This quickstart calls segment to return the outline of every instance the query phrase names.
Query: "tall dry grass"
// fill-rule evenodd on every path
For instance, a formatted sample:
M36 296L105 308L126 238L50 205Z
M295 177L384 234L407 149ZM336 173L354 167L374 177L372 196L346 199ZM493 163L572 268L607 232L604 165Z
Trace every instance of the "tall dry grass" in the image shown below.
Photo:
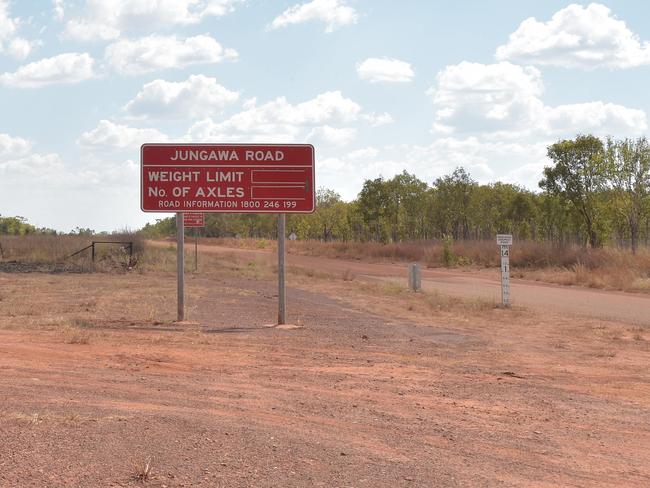
M455 241L448 246L452 256L451 262L444 257L445 244L440 240L391 243L365 242L327 242L309 240L305 241L287 241L287 252L296 254L375 262L419 262L431 267L456 266L498 267L500 263L499 248L495 241ZM631 255L628 251L610 248L598 249L586 249L579 246L567 246L561 247L554 244L529 241L518 241L511 247L510 262L512 266L524 268L569 267L576 265L583 265L590 269L601 267L606 263L615 262L617 266L645 266L646 261L650 258L650 250L642 248L636 256ZM274 250L277 242L265 239L203 238L200 243L236 248Z
M91 266L91 250L88 249L72 257L73 254L88 246L94 241L121 242L133 242L133 253L136 258L144 252L144 240L139 234L125 232L116 234L91 236L83 235L49 235L33 234L18 236L0 236L0 263L15 263L27 265L39 265L44 268L51 267L62 267L66 269L76 267L85 269ZM108 268L120 265L129 261L129 254L127 248L117 244L97 244L95 250L95 267L101 270L102 266Z
M650 249L641 249L633 256L628 250L609 248L597 249L586 249L579 246L560 247L554 244L529 241L517 241L511 248L510 261L513 277L524 278L567 285L574 285L617 290L650 292ZM496 241L460 241L446 244L441 241L422 241L397 243L296 241L286 243L288 253L342 259L359 260L369 262L419 262L429 267L465 267L494 268L500 266L500 256ZM249 249L275 249L275 242L266 240L221 238L202 240L202 243Z

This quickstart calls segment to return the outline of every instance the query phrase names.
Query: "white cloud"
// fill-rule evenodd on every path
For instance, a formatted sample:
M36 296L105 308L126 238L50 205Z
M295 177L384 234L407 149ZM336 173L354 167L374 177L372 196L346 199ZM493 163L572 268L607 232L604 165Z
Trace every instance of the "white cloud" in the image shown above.
M27 58L35 48L41 44L39 41L30 41L26 39L19 37L14 37L8 44L4 50L12 57L19 60L23 60Z
M29 150L21 154L0 155L0 192L3 196L3 214L25 216L34 225L52 227L67 231L76 227L87 227L99 230L113 230L143 224L147 219L146 215L132 210L138 208L138 181L139 165L132 160L122 161L112 157L94 161L91 157L84 157L84 166L74 166L55 153L42 154ZM0 135L0 147L2 147L4 138ZM25 198L25 191L29 191L29 198Z
M179 25L186 25L197 24L207 17L212 16L222 16L233 10L237 4L242 3L246 0L86 0L83 15L67 22L64 34L65 37L81 41L108 40L115 40L126 32L153 32Z
M268 28L275 29L285 27L289 25L302 23L315 20L320 20L326 23L326 32L330 33L339 27L357 23L359 16L355 9L347 5L345 0L313 0L306 3L294 5L286 10L272 21Z
M449 135L458 133L481 134L504 139L516 139L524 137L546 138L560 136L572 137L577 132L591 132L601 135L629 135L642 133L647 127L646 115L643 111L598 101L594 102L550 107L545 105L541 99L544 89L540 71L533 67L523 67L505 62L490 65L463 62L457 65L448 66L438 74L436 86L432 87L428 92L437 108L434 129L438 134Z
M346 123L360 119L361 107L355 102L346 98L338 91L323 93L308 101L293 105L283 96L258 106L256 99L248 100L244 105L244 110L224 121L217 123L209 118L199 122L191 127L187 137L191 140L201 141L206 140L241 141L292 142L307 129L320 125L336 123Z
M21 22L21 18L11 18L9 12L9 4L7 0L0 0L0 53L4 53L16 59L21 60L25 59L40 42L27 40L17 35Z
M137 151L142 144L147 143L166 142L168 139L166 135L155 129L147 129L135 128L124 125L116 124L107 120L101 120L96 128L90 131L83 133L77 142L83 147L88 150L122 150Z
M430 184L437 178L450 173L457 167L461 166L468 170L472 177L482 183L488 183L498 180L521 184L531 189L536 189L546 161L546 143L504 142L493 142L474 137L459 138L445 137L426 145L416 145L404 144L381 147L367 147L354 151L336 154L325 154L321 151L317 168L317 185L334 189L347 199L352 199L356 197L366 179L373 179L378 177L391 178L405 170ZM493 163L499 161L498 167Z
M41 181L46 181L49 183L58 183L66 180L66 171L60 156L56 154L29 154L21 157L4 161L0 161L0 174L7 183L13 183L21 177L29 177L28 182L33 184L34 180Z
M647 120L645 112L641 110L628 108L620 105L598 101L592 102L557 106L553 108L547 108L546 113L547 131L553 134L569 136L578 132L592 133L603 136L610 135L627 136L631 134L639 134L647 129Z
M55 20L60 21L64 19L65 15L65 5L64 0L52 0L52 4L53 16Z
M65 177L62 160L57 154L40 154L32 151L33 142L22 138L0 133L0 192L4 197L15 187L18 180L26 183L19 186L19 191L24 193L26 185L33 185L35 181L59 182ZM3 198L5 204L12 202L10 198ZM15 201L24 201L23 197Z
M207 35L202 35L181 39L174 36L161 36L154 35L135 40L121 40L109 45L106 49L105 56L106 62L112 69L120 73L130 75L137 75L163 69L174 68L178 69L197 64L217 63L226 60L235 60L238 56L236 50L223 48L215 39Z
M496 52L497 59L532 64L560 66L570 68L627 68L650 64L650 43L641 41L638 35L629 30L624 21L618 20L608 7L593 2L586 7L576 4L572 4L554 14L549 22L541 22L531 17L522 22L516 31L510 35L507 44L499 47Z
M49 58L45 58L35 62L19 67L15 73L5 73L0 76L0 84L21 88L37 88L54 84L66 84L77 83L95 77L93 57L86 53L65 53Z
M200 75L192 75L186 81L178 82L170 82L158 79L144 85L134 99L127 103L125 110L131 115L136 117L159 118L202 118L217 115L228 105L238 100L239 93L225 88L217 83L216 79Z
M356 69L359 77L372 83L379 82L408 82L412 80L414 76L414 72L411 66L408 62L390 58L368 58L362 62L358 63Z
M367 121L372 127L377 127L394 123L394 118L390 114L385 112L381 114L372 113L366 114L362 114L361 117L362 119Z
M17 30L18 19L14 19L10 17L9 12L9 7L8 0L0 0L0 47L2 46L2 42L8 40L14 35Z
M312 129L306 137L306 140L311 142L334 146L344 146L350 144L357 137L357 130L354 128L336 128L326 125Z
M0 133L0 160L10 158L15 158L23 156L31 150L32 143L26 140L18 137L13 137L8 134Z

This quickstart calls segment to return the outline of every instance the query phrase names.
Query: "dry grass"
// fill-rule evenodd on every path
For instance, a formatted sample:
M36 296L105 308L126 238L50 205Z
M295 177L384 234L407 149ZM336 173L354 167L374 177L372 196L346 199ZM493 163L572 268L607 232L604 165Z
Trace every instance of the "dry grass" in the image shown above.
M650 251L643 249L635 256L623 251L611 249L601 249L584 255L582 260L565 267L556 266L540 269L513 269L513 276L523 278L566 285L575 285L593 288L625 291L650 293Z
M444 246L440 240L382 244L375 242L333 242L311 241L287 241L287 251L292 254L306 255L373 262L420 262L432 267L443 267L447 261L443 258ZM511 249L510 261L512 266L525 268L568 267L580 263L594 268L614 255L629 262L644 262L650 266L650 250L641 250L636 258L624 250L603 249L591 250L575 246L559 247L553 244L528 241L517 241ZM451 243L450 250L455 257L454 262L458 265L469 265L481 267L499 267L500 257L495 241L489 241L459 241ZM202 244L248 249L275 249L276 245L275 241L251 239L216 238L201 239Z
M87 329L93 325L84 320L79 320L77 319L63 325L60 330L60 333L65 343L70 344L86 345L90 343L94 333Z
M7 261L38 262L43 262L52 263L62 261L65 257L90 244L92 237L82 236L36 235L25 235L23 236L0 236L0 244L3 250L0 260Z
M144 252L144 241L138 234L132 233L88 236L82 235L41 235L37 234L18 236L0 236L0 247L2 251L0 257L0 265L4 268L19 271L110 271L135 265L139 256ZM126 246L106 244L96 244L95 263L91 259L91 250L88 249L74 256L71 255L90 245L94 241L125 242L132 242L134 259L130 260L129 252Z
M625 250L608 248L602 249L585 249L578 246L559 247L551 244L528 241L518 241L511 249L510 261L513 277L567 285L575 285L595 288L628 291L650 292L650 249L640 249L636 256ZM444 245L439 241L426 241L385 244L380 243L300 241L287 242L288 253L369 262L420 262L431 268L449 266L449 259L444 258ZM455 267L467 266L485 268L499 267L500 257L496 243L492 241L460 241L452 244L449 250ZM274 241L249 239L206 239L204 243L232 247L254 249L267 248L274 249ZM355 279L351 272L347 279Z
M423 313L438 312L442 311L447 312L465 313L466 312L486 312L498 308L498 304L490 300L479 298L468 299L455 297L441 293L435 290L425 290L415 293L409 290L404 286L394 281L383 281L385 282L373 283L364 282L355 284L354 289L358 290L372 296L388 296L400 302L403 307L410 311L418 311Z
M153 457L149 456L141 460L134 462L132 466L133 470L133 478L137 481L144 483L150 480L152 471L152 467Z

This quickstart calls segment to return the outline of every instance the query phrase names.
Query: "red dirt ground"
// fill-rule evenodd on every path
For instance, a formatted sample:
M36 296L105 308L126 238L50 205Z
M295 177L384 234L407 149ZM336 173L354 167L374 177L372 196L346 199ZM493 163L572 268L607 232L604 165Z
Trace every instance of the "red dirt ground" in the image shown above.
M188 277L190 324L171 324L175 310L173 274L0 274L0 487L80 487L137 486L138 465L152 457L151 475L145 487L279 487L630 486L650 486L650 330L629 324L518 309L504 310L458 303L435 308L420 296L303 274L290 277L290 317L299 328L287 330L263 327L274 319L275 283L267 276L253 276L249 273L207 271Z

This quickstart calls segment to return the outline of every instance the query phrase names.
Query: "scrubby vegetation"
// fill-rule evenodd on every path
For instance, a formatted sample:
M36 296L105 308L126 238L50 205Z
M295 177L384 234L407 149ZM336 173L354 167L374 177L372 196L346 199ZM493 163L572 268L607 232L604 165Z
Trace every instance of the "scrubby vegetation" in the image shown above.
M316 213L309 215L288 215L287 220L288 233L294 232L300 240L316 240L328 242L366 242L393 243L450 239L454 241L493 240L496 233L512 233L518 241L528 241L564 248L574 246L597 248L604 246L629 247L635 252L639 244L648 245L650 238L650 147L646 139L614 141L610 139L603 141L593 136L579 136L574 140L560 141L547 149L552 164L546 168L539 192L533 192L516 185L506 183L478 184L465 169L459 168L429 184L406 172L389 179L379 178L366 181L355 201L345 203L335 191L322 189L318 192ZM208 214L204 234L213 237L251 237L272 239L276 235L275 215ZM172 235L175 231L173 219L163 219L142 229L145 235L153 237Z

